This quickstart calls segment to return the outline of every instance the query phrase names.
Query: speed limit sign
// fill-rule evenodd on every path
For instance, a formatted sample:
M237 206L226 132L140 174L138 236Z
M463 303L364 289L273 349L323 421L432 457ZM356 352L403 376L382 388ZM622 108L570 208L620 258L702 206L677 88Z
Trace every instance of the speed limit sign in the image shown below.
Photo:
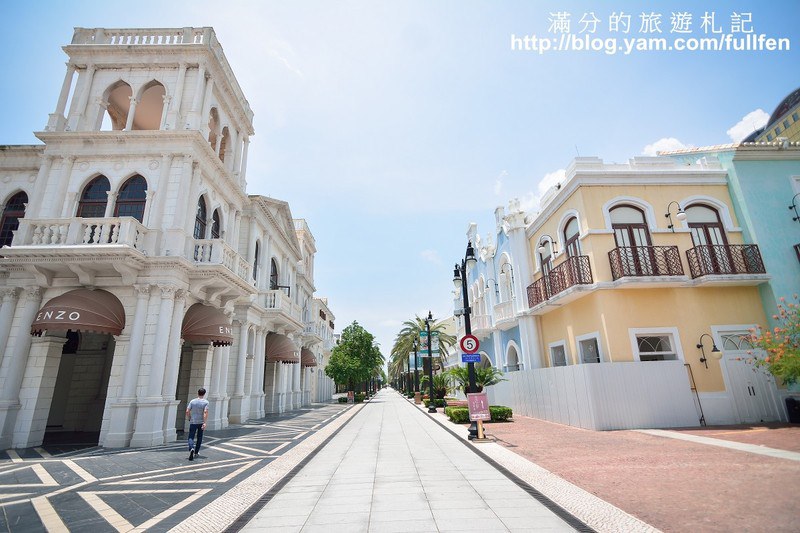
M460 346L463 352L468 354L472 354L477 352L479 347L479 341L475 336L471 335L465 335L460 341Z

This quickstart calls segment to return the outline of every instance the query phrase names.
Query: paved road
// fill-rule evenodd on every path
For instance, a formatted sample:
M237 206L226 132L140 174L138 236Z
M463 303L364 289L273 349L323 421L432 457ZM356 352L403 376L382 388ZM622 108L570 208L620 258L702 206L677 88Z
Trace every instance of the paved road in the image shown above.
M108 450L98 447L70 450L63 447L48 447L0 452L0 532L87 531L94 533L143 530L163 531L187 523L201 512L218 507L235 508L229 501L231 491L247 485L252 493L246 498L237 498L237 504L252 503L282 476L349 416L347 408L336 404L326 404L280 416L270 417L220 431L206 431L200 458L189 463L185 442L151 448ZM222 530L231 520L224 512L205 516L205 530ZM274 476L260 474L258 485L244 483L266 468L274 471Z
M391 390L384 390L347 423L334 438L246 524L238 523L247 531L268 531L313 533L335 531L362 532L533 531L574 531L573 526L586 527L563 511L538 500L482 458L431 418Z

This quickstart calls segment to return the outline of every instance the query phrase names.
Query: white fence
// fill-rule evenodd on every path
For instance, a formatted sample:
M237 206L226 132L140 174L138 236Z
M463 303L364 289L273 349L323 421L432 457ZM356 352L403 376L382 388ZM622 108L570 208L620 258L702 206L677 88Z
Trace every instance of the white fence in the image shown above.
M660 361L656 362L625 362L588 364L508 372L503 376L508 380L487 389L491 405L511 406L515 414L593 430L681 427L699 426L699 415L684 366L681 361Z

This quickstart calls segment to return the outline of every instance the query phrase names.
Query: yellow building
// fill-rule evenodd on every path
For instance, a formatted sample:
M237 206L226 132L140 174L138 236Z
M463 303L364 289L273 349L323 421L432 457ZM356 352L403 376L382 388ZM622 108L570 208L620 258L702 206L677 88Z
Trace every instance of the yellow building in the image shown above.
M624 164L608 164L597 158L576 158L567 169L565 180L544 197L542 210L526 228L533 275L527 290L529 313L537 318L540 345L530 347L540 369L572 368L572 374L549 372L543 386L512 384L518 400L525 390L547 389L547 383L565 383L556 395L529 407L530 414L559 411L563 414L544 418L599 429L620 427L684 425L691 421L691 402L696 412L695 423L724 424L786 419L782 394L775 386L773 378L748 362L748 329L767 324L757 287L768 280L757 244L743 243L742 230L735 216L724 169L713 159L686 166L666 158L641 157ZM647 422L651 410L670 410L673 398L683 417ZM573 423L587 416L581 413L582 401L594 403L592 417L606 420L590 423ZM639 414L630 404L641 404Z
M800 142L800 88L798 88L781 101L781 102L772 113L766 126L756 131L748 137L745 141L760 142L776 142L784 139L789 142Z

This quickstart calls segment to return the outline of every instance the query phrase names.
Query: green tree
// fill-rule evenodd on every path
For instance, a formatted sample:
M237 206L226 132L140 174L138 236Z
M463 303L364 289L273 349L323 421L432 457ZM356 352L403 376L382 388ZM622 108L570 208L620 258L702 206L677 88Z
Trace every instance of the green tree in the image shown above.
M379 349L374 337L355 321L343 330L338 346L334 347L324 372L338 384L347 384L349 390L353 390L356 383L364 382L379 373L384 362L384 358Z
M406 369L409 354L413 352L413 345L415 340L419 343L419 332L427 329L425 319L415 315L413 319L405 321L397 335L390 354L389 373L394 377L399 377L404 368ZM454 335L449 334L445 332L446 323L444 320L431 324L431 332L439 332L439 337L440 353L445 353L456 343L456 339ZM421 357L428 354L419 352L421 367ZM422 370L420 367L420 372L422 375Z

